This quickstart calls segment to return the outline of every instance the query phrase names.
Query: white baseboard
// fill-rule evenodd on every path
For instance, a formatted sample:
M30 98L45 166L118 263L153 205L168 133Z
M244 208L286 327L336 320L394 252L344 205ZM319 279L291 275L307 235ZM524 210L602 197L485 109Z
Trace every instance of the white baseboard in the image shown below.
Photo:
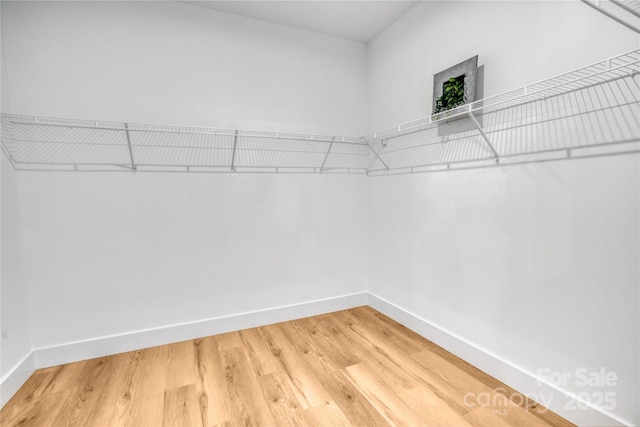
M36 369L35 364L34 352L30 351L12 368L0 379L0 407L4 406L33 373Z
M384 314L497 379L523 394L532 397L539 397L543 399L535 399L557 414L580 426L596 426L600 427L611 426L631 426L631 424L620 419L615 416L578 399L571 393L546 382L533 374L462 338L374 294L369 293L367 304ZM579 402L581 406L587 409L572 409L574 402Z
M352 294L253 311L142 330L66 343L53 346L34 349L36 368L42 368L130 351L203 337L317 315L359 306L367 304L367 292Z
M113 335L34 349L0 380L1 406L5 404L36 369L160 345L302 318L365 305L372 307L522 393L529 396L547 396L546 402L540 402L559 415L580 426L612 426L631 425L604 411L589 405L587 410L567 410L566 403L577 400L571 393L543 381L535 375L460 337L372 293L362 292L342 296L253 311Z

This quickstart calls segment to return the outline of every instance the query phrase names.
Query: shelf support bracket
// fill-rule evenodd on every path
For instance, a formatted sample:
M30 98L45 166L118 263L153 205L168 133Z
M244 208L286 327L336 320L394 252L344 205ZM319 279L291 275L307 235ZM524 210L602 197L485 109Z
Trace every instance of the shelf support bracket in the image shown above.
M129 152L132 170L135 171L133 172L137 171L137 167L134 160L132 149L129 127L128 123L124 123L125 133Z
M329 148L324 158L322 165L320 169L320 172L323 172L325 167L325 165L330 153L335 140L335 136L334 136L331 141Z
M380 156L376 150L374 149L366 138L362 137L361 139L368 145L370 149L381 163L382 163L387 171L389 170L389 167L388 166Z
M584 3L612 19L637 33L640 33L640 28L638 28L632 24L624 20L612 13L606 10L597 4L595 4L588 0L580 0ZM615 4L620 5L616 3Z
M496 159L496 163L499 163L500 159L499 155L491 142L487 136L484 132L481 125L479 123L474 115L470 110L467 114L469 117L473 122L477 128L479 132L491 150Z
M231 163L231 171L234 172L235 170L235 161L236 151L238 136L238 130L235 130L233 146L233 149Z
M4 152L8 158L11 164L15 166L13 157L9 151L9 149L5 147L4 143L1 143L0 146L2 150L2 152Z
M623 3L619 0L611 0L611 2L619 7L632 14L639 18L640 18L640 12L637 11L627 5Z

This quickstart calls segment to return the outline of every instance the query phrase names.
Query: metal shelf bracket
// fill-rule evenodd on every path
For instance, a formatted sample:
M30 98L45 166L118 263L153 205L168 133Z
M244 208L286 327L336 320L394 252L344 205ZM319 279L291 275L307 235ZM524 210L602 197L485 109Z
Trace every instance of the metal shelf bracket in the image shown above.
M604 8L600 1L595 2L588 0L580 0L584 3L603 14L635 32L640 34L640 29L635 24L630 22L611 12ZM615 0L610 0L611 3L620 8L620 10L624 11L632 15L636 18L640 16L638 12L619 1Z
M134 158L133 154L129 129L129 125L128 123L124 123L125 133L130 157L131 165L133 172L137 172L137 167Z
M527 156L528 162L551 158L551 153L564 153L563 158L583 157L578 148L603 147L595 151L598 155L628 152L617 148L623 144L640 143L640 48L557 76L478 100L454 110L446 117L428 116L363 136L343 136L241 129L218 128L39 117L0 113L1 147L16 170L133 172L250 173L361 173L371 176L404 173L417 173L503 164L515 164L514 158ZM445 138L440 130L458 118L465 118L465 125L450 127ZM640 11L640 0L619 0ZM611 8L618 8L610 1L606 1Z
M233 146L233 149L231 163L231 167L230 165L231 172L234 172L235 170L235 158L237 149L238 131L239 130L235 130Z
M483 130L482 126L479 123L474 115L470 110L467 114L469 117L473 122L477 128L479 132L491 150L495 158L497 164L500 160L500 157L498 153L493 145Z
M329 156L334 143L336 136L332 137L331 142L328 149L321 166L320 168L320 172L322 172L324 171L326 162Z
M372 147L368 140L364 137L360 138L368 145L370 149L381 163L382 163L387 171L389 170L389 167L380 156L376 150Z

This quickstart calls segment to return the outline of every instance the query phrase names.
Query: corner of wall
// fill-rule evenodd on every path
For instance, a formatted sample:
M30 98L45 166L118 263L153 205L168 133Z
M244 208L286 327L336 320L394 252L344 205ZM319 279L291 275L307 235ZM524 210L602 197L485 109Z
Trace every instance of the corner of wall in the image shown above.
M579 397L568 391L550 384L542 378L526 370L455 334L373 293L369 293L368 298L369 305L384 314L490 375L566 419L578 425L583 426L603 427L608 426L632 426L633 423L623 420L608 412L596 407L589 402L583 401Z
M0 234L1 238L0 251L0 286L2 347L0 353L0 398L3 406L35 370L35 365L32 348L30 325L26 287L22 262L22 250L19 217L18 213L16 173L6 155L2 151L0 164Z
M261 326L357 307L367 304L367 292L355 293L283 306L274 307L224 316L146 329L119 334L60 344L58 345L34 349L35 367L42 368L151 347Z
M0 379L0 407L4 406L9 401L28 379L36 369L34 352L30 351Z

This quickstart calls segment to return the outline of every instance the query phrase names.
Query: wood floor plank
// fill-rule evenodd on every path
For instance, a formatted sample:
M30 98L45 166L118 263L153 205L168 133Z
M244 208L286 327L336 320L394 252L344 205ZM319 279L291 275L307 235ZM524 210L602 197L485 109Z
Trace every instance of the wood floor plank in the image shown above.
M309 420L306 415L306 410L310 408L305 397L298 390L287 373L279 372L264 375L259 377L258 380L263 397L275 419L282 420L280 425L301 426L309 425Z
M493 391L487 385L470 374L457 368L454 363L439 357L434 357L424 360L432 354L429 350L425 350L411 354L418 346L409 346L407 342L403 346L397 345L397 341L386 339L389 332L380 327L372 326L370 322L358 321L358 316L353 316L353 310L340 314L345 316L350 325L350 329L358 336L367 341L391 362L384 363L389 366L395 366L397 370L402 370L402 374L396 373L395 378L409 378L414 381L414 385L405 388L411 389L419 384L428 385L430 389L434 390L438 396L461 413L466 413L469 409L464 402L464 396L471 390L476 390L484 393ZM427 340L423 340L423 345L427 345Z
M335 427L348 426L352 426L352 425L338 405L334 402L327 402L325 404L311 408L306 411L307 419L307 426L318 427L331 426Z
M334 367L341 369L361 362L361 360L349 346L345 346L338 338L345 338L341 331L327 323L326 317L323 319L309 318L292 321L291 324L294 329L300 333L305 335L309 341L313 342L315 349L320 352L324 356L328 357Z
M131 383L130 396L131 401L128 419L124 420L124 425L129 427L146 426L158 426L162 425L164 408L164 396L166 384L166 360L159 357L145 357L146 350L143 350L141 360L137 368L139 372L138 376L139 380ZM153 348L154 354L158 348Z
M409 329L370 307L365 307L356 309L346 310L349 315L358 320L360 325L365 325L375 330L387 340L405 353L410 354L428 349L430 342Z
M260 333L259 329L249 329L247 330L240 331L240 336L244 347L246 348L248 356L258 375L264 375L282 371L282 367L277 357L272 352L269 346Z
M198 380L198 371L196 365L196 360L194 352L196 346L194 340L170 344L167 346L168 352L166 367L166 377L165 389L170 390L193 384Z
M326 392L321 382L309 370L302 356L305 350L313 346L306 340L299 342L291 342L284 331L290 329L290 325L286 324L277 324L267 328L260 328L260 331L269 344L273 354L277 357L281 364L283 371L287 373L301 394L305 397L308 406L317 406L332 400ZM301 351L296 350L296 346L301 347Z
M204 427L209 425L209 402L208 387L206 383L207 371L207 356L204 343L205 343L206 339L195 339L193 342L193 349L194 363L196 367L197 379L194 384L198 408L201 423Z
M221 346L217 336L200 339L194 354L198 371L198 380L196 385L196 389L202 413L203 424L210 425L223 425L232 421L235 417L234 413L231 407L231 400L224 370L223 365L222 357L219 350Z
M243 348L230 348L221 352L226 383L229 390L229 396L232 410L234 413L233 421L245 425L277 425L259 389L256 377L249 364L248 358Z
M450 407L447 402L437 396L431 388L423 385L400 393L400 399L415 411L422 425L433 427L448 427L452 426L461 427L474 427L464 417L463 415L454 408Z
M68 418L67 425L74 426L83 426L90 425L103 408L103 403L107 397L107 390L109 382L113 372L115 359L107 357L93 359L88 362L80 375L82 379L71 398L75 406L70 418Z
M61 392L55 393L48 393L35 401L37 404L26 403L23 405L17 405L7 410L0 411L0 426L19 426L24 427L53 426L56 419L59 419L60 413L66 410L67 406L71 407L71 402L65 402L67 395Z
M242 338L239 331L232 332L220 334L216 336L221 350L226 350L230 349L243 347L243 343Z
M202 422L196 396L195 384L187 385L178 388L166 390L164 396L164 403L162 427L179 427L202 426Z
M340 330L343 334L334 336L334 339L340 342L342 346L349 346L354 353L362 360L361 364L373 371L381 373L385 376L385 381L397 391L410 389L415 387L420 384L419 379L410 373L407 369L411 367L408 359L408 355L401 350L391 346L392 352L388 352L385 346L378 345L379 340L368 337L364 338L364 333L358 320L340 316L347 313L336 313L336 317L329 322L335 330ZM339 320L343 321L345 326L339 324Z
M139 366L141 359L141 351L132 352L119 354L112 356L114 369L110 375L110 379L105 388L104 397L93 421L96 425L113 426L118 426L125 425L130 416L131 406L131 393L133 384L140 381L138 365Z
M40 370L33 373L16 393L11 400L14 405L6 405L0 413L0 425L7 425L11 424L18 425L30 425L31 420L37 417L37 413L42 409L41 406L35 407L32 403L33 400L39 401L45 390L49 387L50 379L52 372L51 367L46 370ZM55 367L56 371L60 371L62 367Z
M377 410L385 419L390 425L397 425L416 426L421 425L421 421L417 414L405 403L398 396L378 374L380 372L372 371L361 364L357 364L344 369L347 376L357 388Z
M503 416L496 417L496 412L489 408L485 407L478 407L464 415L465 419L475 427L484 427L490 423L493 427L512 427Z
M38 370L0 411L1 426L106 426L110 427L205 426L402 426L527 427L572 426L569 422L526 399L522 395L370 307L358 308L272 325L192 340ZM501 403L493 407L470 404L463 399L467 393L489 393Z
M387 425L387 421L382 416L348 379L342 370L338 370L331 360L325 357L320 353L303 352L303 357L312 374L316 377L347 419L351 425L358 426L382 426ZM311 338L300 329L290 329L290 339L297 341L304 341Z
M423 379L436 393L440 398L445 400L449 405L461 413L465 413L472 409L468 407L465 402L465 395L471 392L476 394L485 393L492 393L493 389L472 375L458 368L452 363L439 357L432 355L434 354L427 350L409 356L415 362L418 367L413 371Z

